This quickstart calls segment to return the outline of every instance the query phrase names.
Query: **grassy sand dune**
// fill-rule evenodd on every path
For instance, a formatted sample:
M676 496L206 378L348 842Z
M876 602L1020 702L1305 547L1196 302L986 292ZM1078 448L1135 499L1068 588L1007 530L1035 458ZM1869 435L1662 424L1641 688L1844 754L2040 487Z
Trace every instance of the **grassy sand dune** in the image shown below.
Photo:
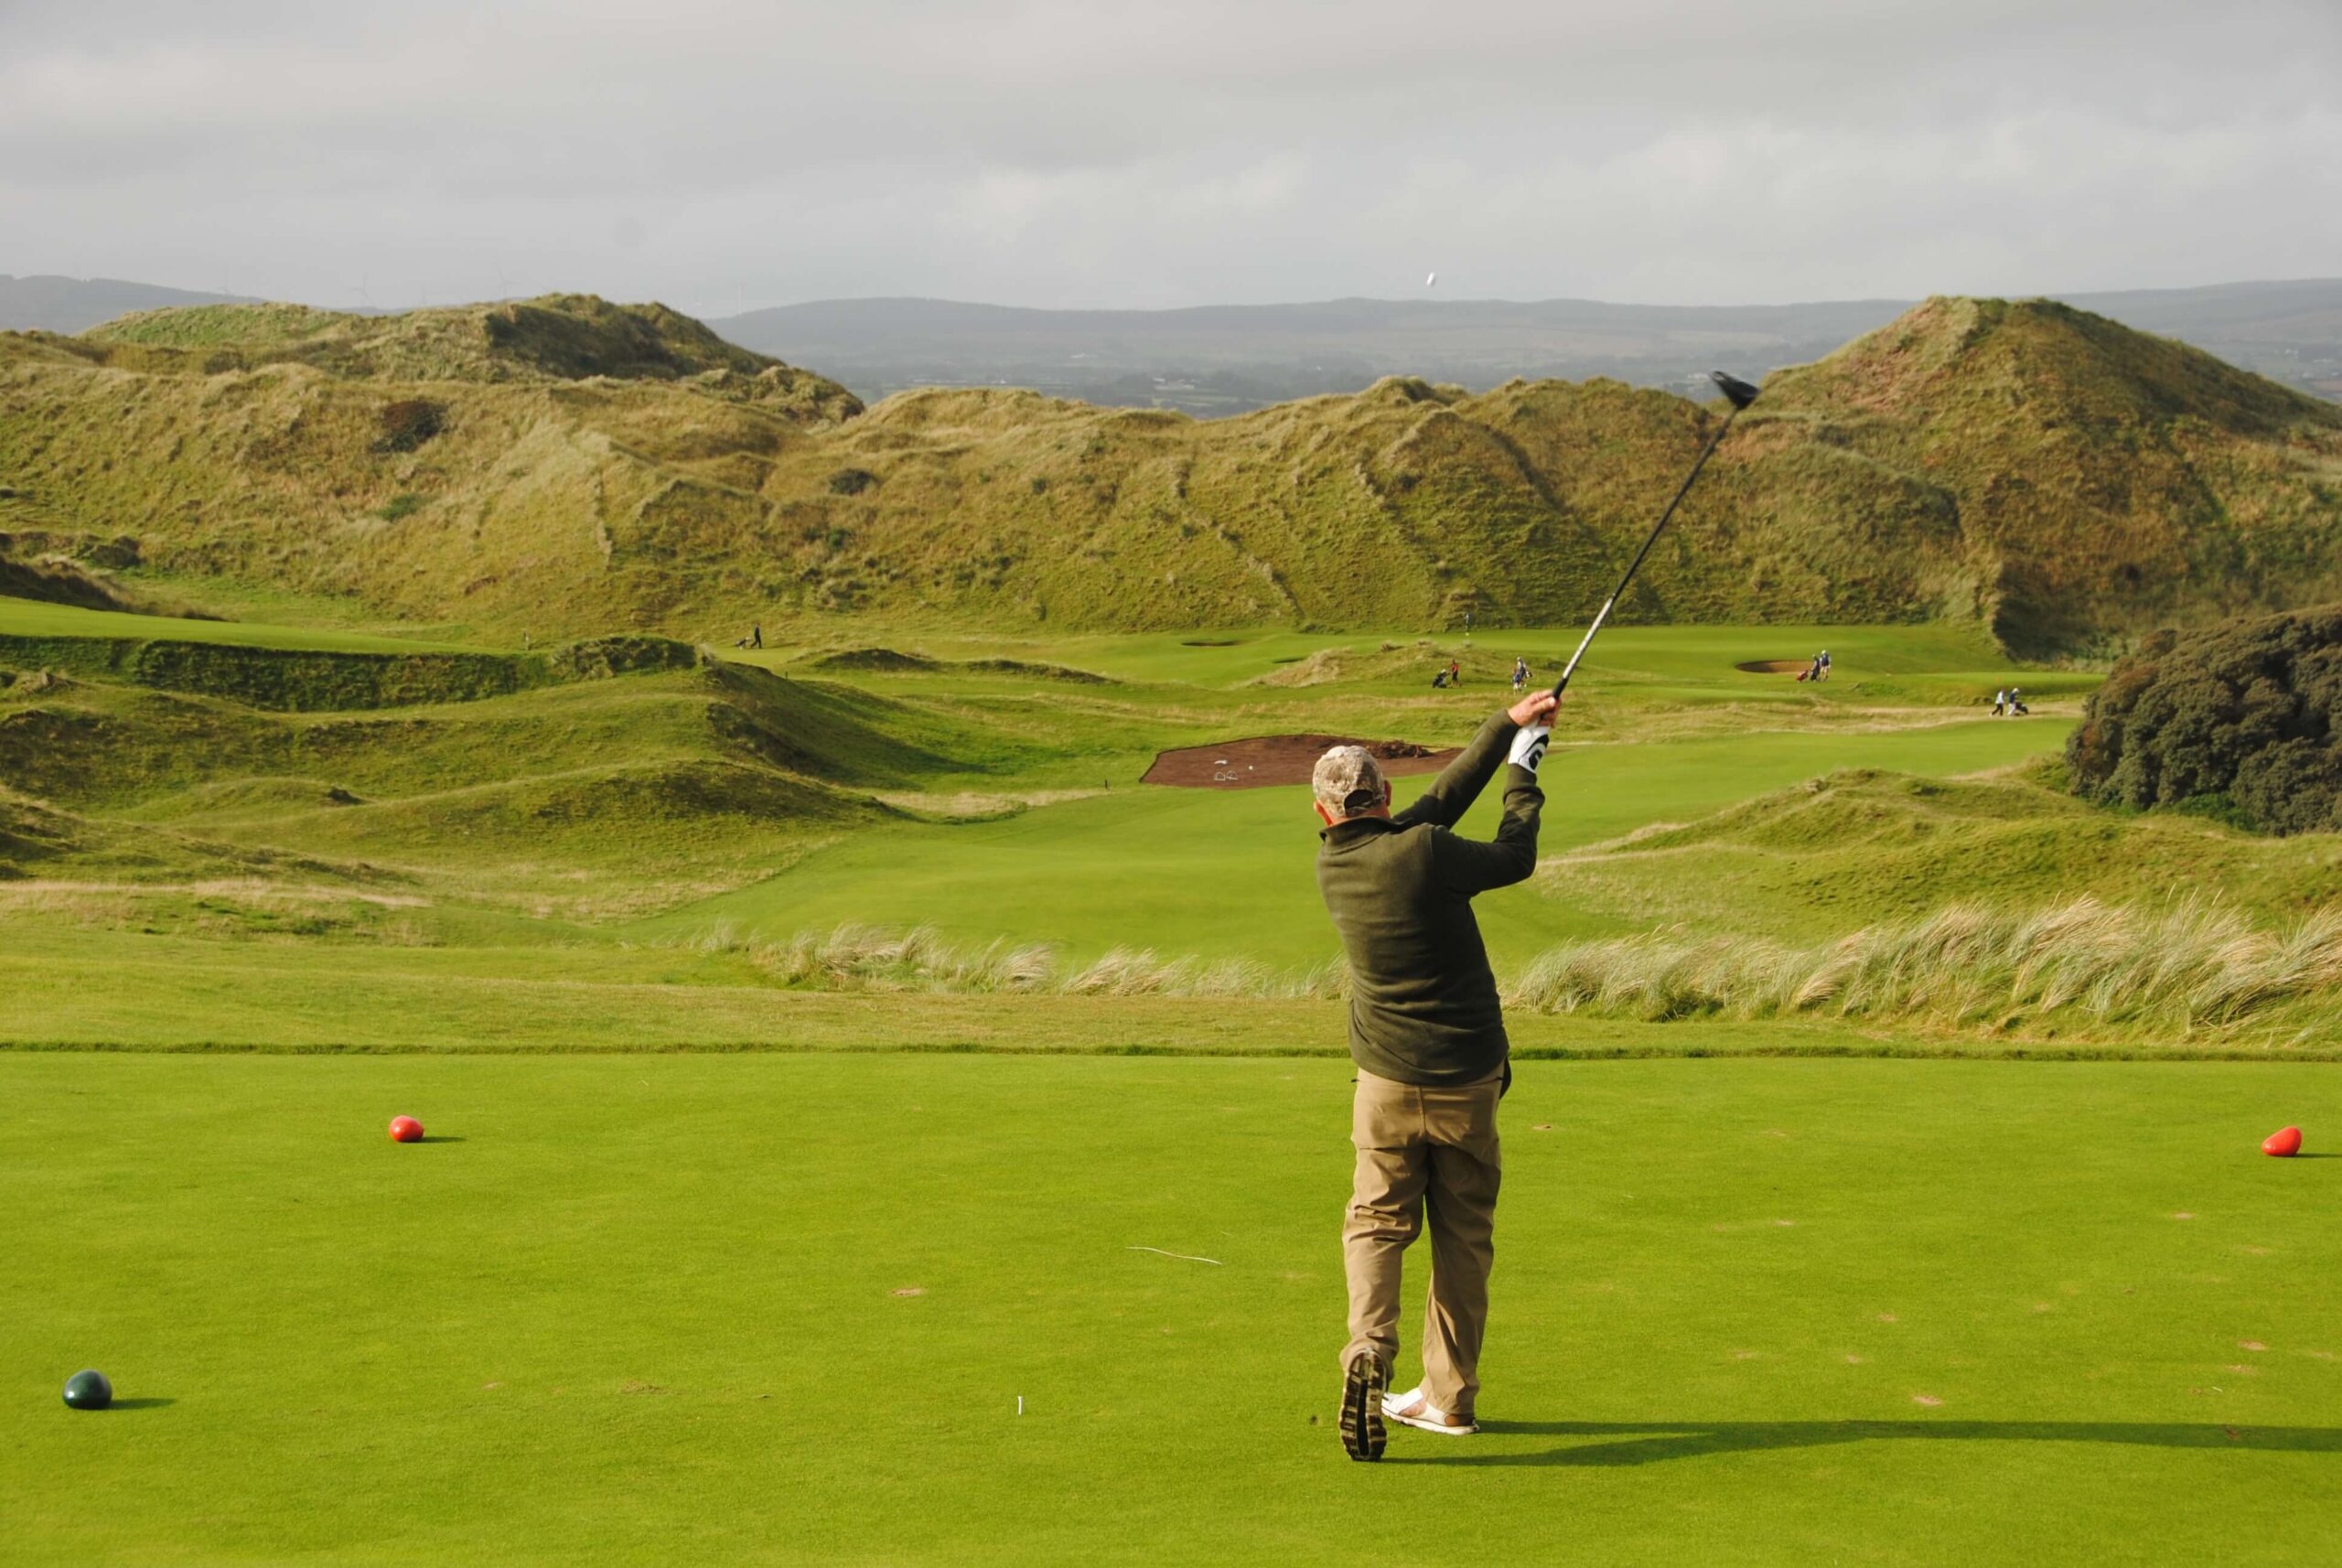
M79 338L0 334L0 531L74 559L121 561L126 590L343 598L379 618L469 624L507 643L629 628L727 643L751 626L1133 630L1209 627L1552 625L1589 614L1718 417L1716 409L1612 381L1512 383L1478 394L1402 377L1214 422L984 388L903 392L865 412L833 382L731 347L674 312L572 295L367 318L268 306L152 312ZM1816 365L1777 374L1619 609L1622 623L1932 622L1979 628L2030 652L2098 649L2163 622L2336 597L2342 576L2333 541L2342 413L2199 353L2061 306L1936 299Z

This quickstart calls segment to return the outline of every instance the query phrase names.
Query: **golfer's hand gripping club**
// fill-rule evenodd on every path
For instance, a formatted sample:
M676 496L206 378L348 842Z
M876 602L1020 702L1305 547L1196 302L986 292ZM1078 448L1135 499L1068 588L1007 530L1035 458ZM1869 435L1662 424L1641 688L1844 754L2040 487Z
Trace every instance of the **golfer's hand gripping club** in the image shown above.
M1557 693L1537 692L1527 696L1509 709L1506 716L1518 727L1507 757L1509 762L1537 774L1546 753L1551 731L1550 719L1562 699Z

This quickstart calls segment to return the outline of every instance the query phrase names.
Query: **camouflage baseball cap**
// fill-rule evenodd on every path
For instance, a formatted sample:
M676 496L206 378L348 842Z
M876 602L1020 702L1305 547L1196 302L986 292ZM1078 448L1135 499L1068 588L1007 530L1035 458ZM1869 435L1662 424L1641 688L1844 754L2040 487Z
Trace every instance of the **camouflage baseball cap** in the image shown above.
M1384 802L1385 779L1375 758L1366 747L1349 744L1330 748L1317 760L1313 772L1312 785L1315 800L1333 816L1345 817L1370 811Z

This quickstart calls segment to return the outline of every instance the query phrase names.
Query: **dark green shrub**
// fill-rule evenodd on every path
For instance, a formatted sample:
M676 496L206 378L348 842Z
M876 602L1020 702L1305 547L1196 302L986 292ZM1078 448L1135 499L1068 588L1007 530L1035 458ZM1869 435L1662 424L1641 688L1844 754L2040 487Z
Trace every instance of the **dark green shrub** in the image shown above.
M2122 661L2091 699L2066 749L2073 792L2096 800L2139 809L2187 806L2276 834L2342 828L2342 740L2335 725L2342 712L2342 605L2232 623L2197 633L2156 632Z
M384 405L379 416L381 434L374 449L382 454L414 452L443 431L445 412L438 404L424 400L400 400Z
M877 483L876 475L854 467L834 472L828 479L828 487L832 493L849 496L860 494Z

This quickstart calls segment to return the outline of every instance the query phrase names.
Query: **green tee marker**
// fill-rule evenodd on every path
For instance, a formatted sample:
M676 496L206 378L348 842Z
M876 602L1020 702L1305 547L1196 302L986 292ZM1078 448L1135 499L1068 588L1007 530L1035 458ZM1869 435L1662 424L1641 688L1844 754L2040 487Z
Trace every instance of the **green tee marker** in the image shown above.
M78 1410L103 1410L111 1404L113 1396L111 1383L103 1374L91 1369L74 1373L67 1381L63 1392L64 1402L70 1407Z

